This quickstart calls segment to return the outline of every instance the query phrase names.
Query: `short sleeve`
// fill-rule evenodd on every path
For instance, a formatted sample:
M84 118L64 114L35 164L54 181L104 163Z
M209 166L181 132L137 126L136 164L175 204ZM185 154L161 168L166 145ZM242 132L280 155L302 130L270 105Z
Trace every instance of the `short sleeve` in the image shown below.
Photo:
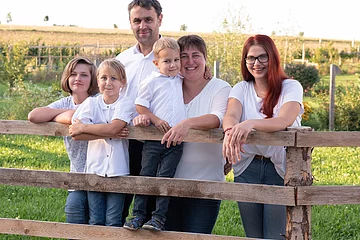
M134 102L130 97L126 97L122 99L116 104L115 111L111 120L115 120L116 119L121 120L129 124L131 121L136 115L136 111Z
M96 103L96 97L92 98L87 98L77 109L74 114L72 118L72 124L74 121L74 119L78 119L85 124L92 124L93 122L93 117L94 115L93 110L94 106Z
M227 107L228 97L231 90L231 89L230 85L228 85L219 90L218 92L214 97L212 107L211 105L211 110L210 114L214 114L215 115L219 118L220 122L220 126L222 125L222 121L226 111Z
M150 107L150 103L153 97L153 88L151 82L151 78L147 78L139 84L138 90L138 94L136 99L135 102L136 105L140 105L145 107L148 108Z
M304 113L303 100L303 88L301 84L296 80L292 80L288 79L284 81L283 86L283 104L287 103L292 101L300 103L301 107L301 113L299 114L303 114Z
M234 86L231 90L229 96L229 98L234 98L238 100L243 106L244 104L244 98L247 94L246 95L246 91L248 91L249 87L249 83L246 82L246 81L242 81L238 83L234 85Z
M73 105L72 98L73 97L69 96L60 99L47 105L47 107L55 109L73 109L74 107Z

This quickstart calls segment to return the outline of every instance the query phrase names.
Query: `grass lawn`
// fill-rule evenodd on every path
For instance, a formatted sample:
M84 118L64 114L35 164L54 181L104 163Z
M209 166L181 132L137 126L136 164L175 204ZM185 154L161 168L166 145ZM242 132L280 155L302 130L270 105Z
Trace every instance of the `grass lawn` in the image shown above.
M0 140L0 166L3 167L68 171L69 165L61 137L24 136L20 135L1 135ZM0 217L61 222L65 222L64 205L67 194L65 190L28 187L0 186ZM315 185L360 185L360 167L359 162L360 148L342 148L315 148L313 152L313 172ZM360 211L360 205L346 205L332 206L313 206L312 211L312 231L313 239L327 240L332 239L360 239L360 225L359 221ZM237 236L245 236L236 203L232 201L222 201L220 212L213 234ZM44 239L42 238L4 235L0 235L0 239ZM233 177L231 172L226 180L232 181Z

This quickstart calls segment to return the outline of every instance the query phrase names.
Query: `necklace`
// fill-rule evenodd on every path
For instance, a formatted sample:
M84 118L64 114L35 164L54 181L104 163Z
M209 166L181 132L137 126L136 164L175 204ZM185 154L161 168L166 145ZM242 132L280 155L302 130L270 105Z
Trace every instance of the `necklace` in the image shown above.
M193 99L203 90L206 85L207 85L208 81L205 81L200 84L201 85L195 86L196 90L195 92L194 90L195 95L194 93L193 95L188 92L188 89L187 91L184 84L183 87L183 91L186 95L192 99Z

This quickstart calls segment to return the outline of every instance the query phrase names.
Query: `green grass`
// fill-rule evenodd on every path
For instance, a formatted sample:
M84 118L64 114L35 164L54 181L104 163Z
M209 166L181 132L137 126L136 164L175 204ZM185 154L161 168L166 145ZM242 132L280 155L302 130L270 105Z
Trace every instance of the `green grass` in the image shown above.
M0 167L30 169L65 171L69 172L69 162L62 138L58 137L52 137L21 135L0 135ZM0 218L12 218L47 221L65 222L64 206L67 194L66 190L29 187L10 186L0 185ZM359 162L360 148L350 147L338 147L336 148L315 148L312 157L312 169L314 177L314 185L360 185L360 166ZM340 239L352 240L360 239L360 205L325 205L325 206L312 206L312 237L317 240ZM222 201L220 212L213 233L218 235L245 236L236 202L232 201ZM4 112L11 110L11 104L16 104L16 100L0 98L0 118L6 119ZM45 239L40 238L12 235L0 235L0 240L7 239ZM0 97L6 91L0 83ZM227 177L227 181L233 181L232 171Z

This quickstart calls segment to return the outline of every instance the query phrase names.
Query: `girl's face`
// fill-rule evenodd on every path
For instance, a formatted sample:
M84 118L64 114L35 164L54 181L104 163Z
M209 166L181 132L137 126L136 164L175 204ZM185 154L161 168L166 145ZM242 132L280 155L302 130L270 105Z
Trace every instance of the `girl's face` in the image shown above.
M120 89L124 88L125 81L120 75L119 77L119 73L113 69L106 67L102 67L99 71L98 78L98 80L97 78L100 93L102 93L104 97L111 98L113 97L115 100L119 97Z
M204 56L198 49L191 47L192 48L185 49L181 52L180 56L181 60L181 73L184 77L184 79L188 80L192 80L197 81L195 80L203 79L205 71L206 61Z
M91 81L91 77L90 68L88 65L79 63L81 64L77 64L71 73L69 79L68 78L69 84L69 86L72 91L73 96L74 95L83 93L85 92L86 94L90 86Z
M250 47L245 60L246 60L246 65L249 72L254 76L255 80L259 79L267 79L268 67L268 55L264 48L258 45L254 45Z

